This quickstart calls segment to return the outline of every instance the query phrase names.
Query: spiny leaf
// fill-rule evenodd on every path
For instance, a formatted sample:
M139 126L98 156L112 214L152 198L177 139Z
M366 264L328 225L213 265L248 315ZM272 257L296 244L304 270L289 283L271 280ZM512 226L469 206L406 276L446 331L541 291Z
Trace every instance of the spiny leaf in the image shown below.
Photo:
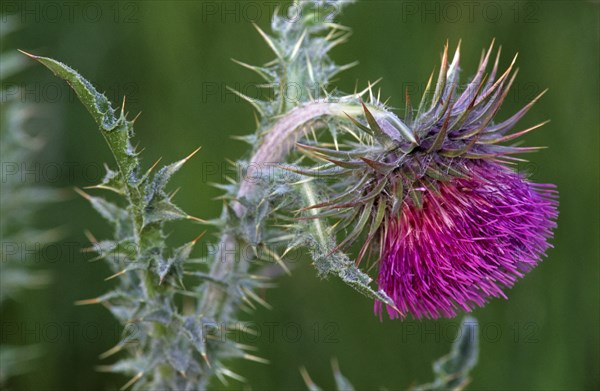
M202 148L200 147L195 150L189 155L185 158L164 167L158 172L155 175L151 183L148 185L145 196L146 201L151 200L154 195L159 192L164 191L164 189L173 174L174 174L190 159Z
M162 222L185 219L188 219L190 216L174 204L166 199L153 202L145 207L143 218L143 226L147 226L150 224L157 222Z
M86 189L100 189L109 190L114 192L120 195L125 195L125 185L117 172L113 171L109 167L105 165L106 173L101 183L97 185L86 187Z
M38 61L68 83L76 93L80 100L100 127L101 133L107 142L118 164L122 181L126 183L129 197L137 198L138 194L135 185L137 181L137 172L138 164L137 155L130 143L130 138L133 131L133 122L125 120L124 106L118 119L115 112L107 98L96 90L93 85L74 70L66 65L50 58L42 57L23 52L28 56Z
M62 63L50 58L38 56L22 51L22 53L39 62L51 70L54 74L68 82L86 108L101 128L107 131L111 131L117 126L117 119L109 101L104 95L100 93L85 79L78 73L70 67Z
M87 200L89 201L92 206L99 214L110 222L119 223L124 220L128 218L126 211L112 203L102 198L98 197L91 196L79 189L75 187L75 191Z
M206 345L204 339L204 334L202 326L200 321L198 318L191 316L182 318L183 322L181 331L192 343L196 350L204 357L206 356Z

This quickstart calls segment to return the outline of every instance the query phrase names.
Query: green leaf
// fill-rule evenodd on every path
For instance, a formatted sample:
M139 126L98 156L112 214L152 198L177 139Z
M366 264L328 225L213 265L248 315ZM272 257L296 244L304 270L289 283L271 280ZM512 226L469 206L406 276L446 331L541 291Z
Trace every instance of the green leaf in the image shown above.
M100 197L91 196L78 189L75 190L83 197L90 202L92 206L102 217L111 222L116 223L120 223L128 218L127 212L123 209L112 203Z
M161 194L168 183L173 174L174 174L190 159L202 148L200 147L195 150L189 155L185 158L178 161L170 164L162 168L154 175L153 179L146 188L145 195L145 199L147 203L157 194Z
M51 58L37 56L27 53L21 52L36 60L48 68L56 75L66 81L73 89L80 100L99 126L102 134L109 146L119 167L122 182L126 184L127 194L132 204L139 204L140 193L137 188L137 173L139 164L136 153L130 143L130 139L133 133L133 122L126 120L123 107L119 118L116 117L115 112L107 98L96 90L93 85L74 70L68 66ZM134 219L139 228L141 224L141 217L138 209L133 209L137 214Z
M106 97L95 89L92 84L85 79L78 73L68 66L60 62L50 58L38 56L22 51L22 53L39 62L51 70L54 74L68 82L86 108L101 128L108 131L113 130L117 124L117 120L114 110Z
M154 201L144 208L143 225L145 227L153 223L171 221L189 218L189 215L167 199L161 199L163 200Z
M94 186L86 187L87 190L88 188L109 190L114 192L120 195L125 195L125 185L123 181L119 176L118 172L113 171L107 166L105 166L106 173L101 183Z
M183 323L181 331L186 338L188 338L197 351L204 357L206 356L206 345L201 322L195 317L190 316L183 318Z

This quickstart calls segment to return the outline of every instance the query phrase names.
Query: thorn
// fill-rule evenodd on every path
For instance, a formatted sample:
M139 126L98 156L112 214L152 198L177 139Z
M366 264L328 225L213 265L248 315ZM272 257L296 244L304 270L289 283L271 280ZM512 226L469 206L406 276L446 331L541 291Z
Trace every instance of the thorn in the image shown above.
M550 122L550 120L547 120L521 131L504 136L499 138L488 140L480 140L476 143L481 144L492 144L509 141L519 137L534 130L543 126Z
M196 153L202 149L202 147L199 147L195 150L185 158L184 157L183 162L186 162L193 157Z
M94 244L98 243L98 241L89 230L85 230L84 233L84 234L90 242L90 243Z
M98 365L94 367L95 370L101 372L113 372L113 366L111 365Z
M490 55L495 43L496 38L494 36L491 41L490 45L488 49L488 53L486 57L490 57L488 56Z
M264 364L269 364L270 362L269 360L253 355L245 353L242 357L245 359L256 362Z
M211 368L212 368L212 367L208 358L207 354L204 351L203 353L202 351L201 356L205 362L208 367Z
M305 29L295 45L290 56L290 61L293 61L298 53L300 49L302 43L307 33L307 30Z
M255 125L258 129L260 126L260 120L256 112L253 112L254 117L255 121Z
M124 391L125 390L131 386L136 382L143 376L144 372L139 372L124 385L120 388L120 391Z
M125 107L126 101L126 97L124 94L123 99L121 111L121 116L124 117L125 115Z
M160 157L146 172L144 176L148 176L152 171L158 164L162 159L162 157Z
M291 275L291 272L281 257L276 253L269 249L265 245L264 250L266 253L274 258L277 264L285 271L287 275Z
M257 30L262 37L280 60L282 59L282 57L277 48L272 40L257 24L253 23L253 25Z
M373 95L371 83L369 81L368 85L369 99L369 101L372 105L373 103ZM364 107L364 102L361 101L361 102L363 105Z
M259 67L251 65L235 59L231 57L231 61L232 61L237 64L258 74L259 75L264 79L269 82L271 81L271 80L268 74L267 74Z
M124 345L120 343L116 345L103 353L99 355L99 359L105 359L117 353L123 349Z
M248 350L255 351L259 349L258 347L252 345L248 345L239 343L234 343L235 347L241 350Z
M173 199L174 196L180 191L181 187L179 187L168 195L169 200Z
M224 386L226 387L228 386L228 382L227 381L224 377L221 372L217 370L216 372L215 370L215 375Z
M315 387L316 385L310 377L308 373L308 372L304 366L303 366L299 368L300 373L307 387L307 388L311 389Z
M80 251L81 253L85 253L96 252L95 248L93 247L90 247L86 248L81 248ZM91 262L97 259L101 259L104 258L104 255L99 255L88 262Z
M314 84L315 80L314 73L313 69L312 64L308 56L308 53L305 53L307 70L310 79Z
M188 215L187 214L186 219L187 219L195 221L202 223L207 223L208 221L194 216Z
M85 305L98 304L102 302L100 298L94 298L90 299L87 299L75 301L74 305Z
M207 231L206 230L204 231L200 234L193 240L192 240L191 244L194 245L205 235Z
M104 186L101 184L98 185L86 186L82 188L87 190L91 189L108 190L109 190L119 194L123 194L123 192L113 187L108 186Z
M384 303L389 306L397 312L400 316L404 318L406 315L401 311L399 309L394 303L390 304L388 303Z
M140 111L133 119L131 122L133 125L141 115L142 113L142 111Z
M253 299L264 307L269 310L272 310L273 307L264 300L259 296L254 293L251 289L244 287L242 287L242 289L246 295Z
M41 57L32 54L20 49L17 49L18 51L27 56L35 60L37 60Z
M337 72L336 70L336 74L339 73L343 72L356 66L359 65L359 61L354 61L350 63L349 63L339 66Z
M370 89L379 83L379 82L384 78L380 77L372 83L370 82L368 83L368 87L361 91L356 94L355 95L360 98L361 97L365 94L370 91Z
M230 91L246 101L252 105L261 115L261 116L265 116L265 113L258 103L257 100L250 97L231 87L227 86L226 88Z
M115 278L120 276L124 274L129 270L126 269L124 269L104 279L104 281L108 281Z
M85 199L89 201L93 200L92 199L92 197L77 187L73 187L74 191L76 192Z
M282 257L285 257L289 252L293 251L296 247L297 246L289 246L291 247L287 247L285 251L282 253Z
M460 58L460 52L461 44L462 40L460 38L449 68L447 72L448 73L454 72L458 66Z
M533 99L533 100L529 103L533 105L534 104L543 96L549 91L549 88L547 88L544 90Z
M331 359L331 361L332 371L335 373L340 373L340 369L338 360L335 357Z

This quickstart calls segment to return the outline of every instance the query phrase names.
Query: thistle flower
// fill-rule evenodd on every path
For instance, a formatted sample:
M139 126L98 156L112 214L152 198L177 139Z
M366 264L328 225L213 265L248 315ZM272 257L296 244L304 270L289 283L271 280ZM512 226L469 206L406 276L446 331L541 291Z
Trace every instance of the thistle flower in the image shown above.
M530 184L522 176L497 163L475 161L466 163L464 169L469 171L468 177L440 183L436 191L424 189L421 208L406 202L397 216L391 216L384 227L379 284L395 301L401 312L410 311L414 316L453 317L457 306L469 312L473 305L483 305L489 296L505 296L500 287L511 287L516 280L536 265L540 257L549 246L547 240L552 234L556 212L552 186ZM381 303L376 302L376 312L382 313ZM397 311L388 311L393 318Z
M449 64L446 44L436 86L432 88L432 74L418 109L414 111L407 95L406 118L402 121L389 112L375 99L363 107L366 124L354 118L349 118L363 133L335 149L319 145L299 145L307 155L328 162L317 170L300 170L305 174L320 177L332 177L329 200L306 209L321 209L310 218L337 216L340 220L338 228L353 227L335 250L347 249L362 236L366 236L355 262L359 264L368 251L374 252L373 242L378 238L379 286L394 302L397 309L376 300L375 311L381 318L384 306L392 319L410 312L415 317L454 317L458 308L469 312L474 306L483 306L490 297L506 297L503 291L535 266L548 248L557 215L557 194L553 185L530 184L524 175L512 171L507 164L521 160L510 155L536 150L540 148L501 145L543 125L539 124L519 132L507 134L543 93L507 120L497 123L493 121L515 78L514 62L497 78L499 51L489 77L484 76L494 43L482 56L476 75L462 93L458 93L459 47Z

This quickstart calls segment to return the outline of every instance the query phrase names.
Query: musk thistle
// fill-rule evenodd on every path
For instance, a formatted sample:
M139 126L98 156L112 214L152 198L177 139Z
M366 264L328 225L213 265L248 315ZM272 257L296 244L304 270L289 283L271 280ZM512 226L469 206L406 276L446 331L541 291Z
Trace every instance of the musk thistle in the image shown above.
M542 123L515 133L507 134L543 94L538 96L507 120L495 123L494 119L515 78L514 59L506 71L498 76L499 51L489 76L485 74L494 43L483 53L476 74L462 93L458 93L459 46L450 64L446 44L436 85L432 86L432 75L417 110L413 110L407 94L405 120L377 114L386 109L376 98L363 105L365 123L354 117L349 118L359 131L354 140L336 144L336 149L322 144L299 145L306 155L327 163L314 170L295 169L303 174L335 179L328 181L327 201L314 204L305 209L318 209L307 218L338 217L338 228L348 228L346 237L337 245L336 250L346 250L361 237L365 237L355 260L358 265L367 254L377 253L379 270L378 287L393 299L394 307L376 300L375 311L381 318L385 307L391 318L403 317L409 312L416 318L454 317L458 309L469 311L486 303L490 297L506 297L503 291L535 266L548 248L557 215L557 194L554 185L530 183L522 173L514 172L508 165L521 160L512 155L540 149L503 144L544 125Z
M532 106L532 102L506 121L496 124L492 122L514 79L511 67L496 79L498 58L489 77L483 77L492 48L483 57L477 74L463 93L458 94L458 51L449 65L445 48L439 79L434 89L430 83L417 111L408 104L404 121L371 95L367 105L361 101L370 90L341 97L331 85L331 78L350 66L336 66L327 53L348 38L350 30L318 15L326 4L342 7L349 2L318 0L311 2L295 2L303 18L293 23L275 14L272 23L273 36L257 29L277 58L261 66L239 63L262 76L275 97L264 101L237 93L258 110L256 133L239 137L253 146L248 160L240 160L235 166L253 168L261 179L256 182L240 178L222 186L224 207L220 217L207 222L217 227L219 240L216 250L201 259L190 258L192 249L200 237L176 249L167 246L163 226L166 221L192 218L173 204L164 186L188 158L167 166L151 176L153 167L143 174L138 154L131 144L134 121L128 120L123 107L120 114L90 83L66 65L45 57L32 56L69 83L97 122L116 159L118 171L108 170L105 180L95 188L111 190L126 199L122 206L81 192L115 228L114 240L98 241L91 237L94 249L111 263L119 284L109 293L79 304L103 303L126 326L136 324L135 341L127 332L116 346L101 356L106 357L122 352L128 355L102 369L134 376L122 388L205 390L216 377L226 385L225 377L243 381L242 377L229 369L229 361L242 358L264 363L265 359L246 352L252 348L225 336L245 324L237 317L240 310L250 311L258 305L270 307L257 291L271 286L256 266L273 260L287 270L284 259L294 247L308 248L320 276L333 275L376 301L375 310L381 315L385 306L392 318L410 312L417 317L453 316L457 308L470 309L497 295L536 263L546 249L556 215L556 193L551 185L534 185L508 168L513 154L536 149L499 145L535 128L505 135ZM461 345L436 366L436 381L422 389L460 387L477 358L473 345ZM358 267L368 251L377 252L380 262L379 291L371 288L372 279ZM290 164L297 157L294 145L310 157L326 161L324 169L310 170ZM354 262L344 252L362 236L366 238ZM297 100L286 99L285 87L290 85L306 88ZM290 213L300 204L310 215L290 224ZM337 245L334 232L348 228L349 234ZM331 227L324 222L332 216L340 220ZM335 179L309 181L301 175ZM350 388L343 377L335 375L345 390ZM326 96L317 99L311 86ZM379 252L370 244L379 239ZM333 142L327 145L321 141L330 136ZM296 172L290 177L284 168Z

